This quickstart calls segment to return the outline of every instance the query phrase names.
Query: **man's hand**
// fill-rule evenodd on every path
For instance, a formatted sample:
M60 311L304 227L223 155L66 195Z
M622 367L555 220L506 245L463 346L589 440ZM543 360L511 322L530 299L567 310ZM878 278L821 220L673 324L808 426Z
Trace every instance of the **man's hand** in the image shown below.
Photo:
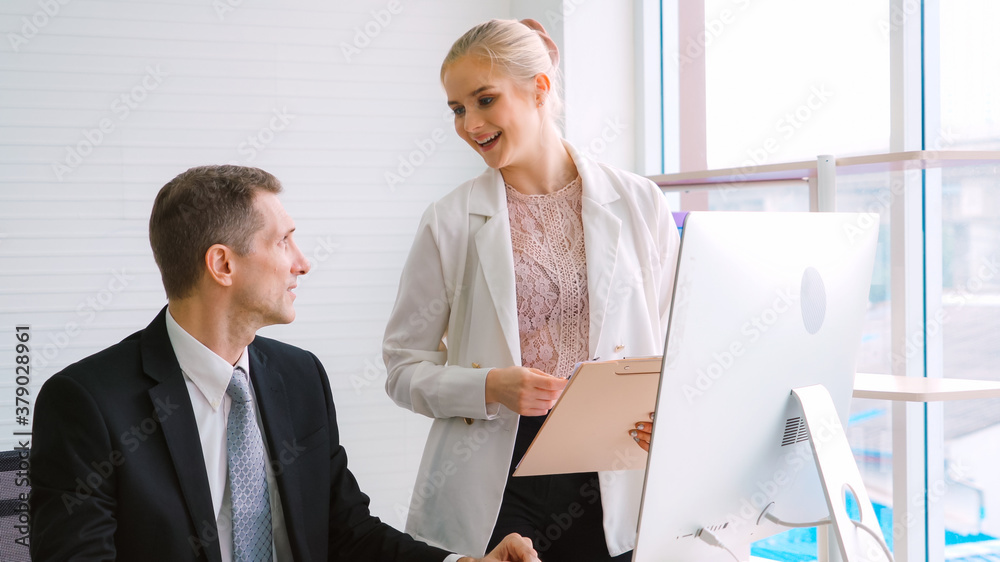
M537 369L513 366L493 369L488 372L486 382L485 399L487 403L499 402L513 411L525 416L544 416L556 403L569 379L556 378Z
M475 559L467 557L459 559L459 562L540 562L535 551L532 547L531 540L523 537L517 534L511 534L506 536L498 546L485 557L481 559Z

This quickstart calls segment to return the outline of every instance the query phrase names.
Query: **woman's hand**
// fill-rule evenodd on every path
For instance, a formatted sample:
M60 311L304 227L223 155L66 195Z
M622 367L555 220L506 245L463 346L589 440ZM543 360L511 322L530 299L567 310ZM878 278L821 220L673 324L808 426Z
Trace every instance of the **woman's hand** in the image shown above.
M493 369L488 372L486 380L486 403L499 403L523 416L536 416L545 415L556 403L569 380L557 378L536 369L514 366Z
M650 411L649 418L650 421L636 422L634 429L629 430L630 435L642 449L648 452L650 444L651 434L653 426L654 413Z

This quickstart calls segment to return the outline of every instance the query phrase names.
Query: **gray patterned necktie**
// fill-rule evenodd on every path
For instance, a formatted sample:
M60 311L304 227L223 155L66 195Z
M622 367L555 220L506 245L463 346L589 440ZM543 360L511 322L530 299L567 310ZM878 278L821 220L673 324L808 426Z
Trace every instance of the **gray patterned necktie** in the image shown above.
M228 464L232 505L233 550L234 562L256 562L272 560L272 537L271 514L266 474L263 439L258 427L246 373L240 367L236 367L227 390L232 402L228 418L227 435Z

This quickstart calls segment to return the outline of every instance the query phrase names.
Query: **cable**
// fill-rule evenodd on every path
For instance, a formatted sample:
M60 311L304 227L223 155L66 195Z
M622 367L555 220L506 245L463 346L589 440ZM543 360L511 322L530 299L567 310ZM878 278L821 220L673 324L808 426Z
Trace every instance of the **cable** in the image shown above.
M894 562L894 559L890 551L888 546L882 537L877 533L866 525L859 521L851 519L850 521L858 528L862 529L875 539L879 544L887 558L889 562Z
M814 522L796 523L783 521L769 512L772 503L765 507L763 511L762 516L769 521L785 527L794 528L815 527L831 524L831 519L827 518ZM886 557L889 562L894 562L893 556L885 540L876 532L859 520L849 519L854 526L864 531L877 541Z
M799 523L787 522L780 519L765 510L764 517L768 520L782 526L792 528L797 528L816 527L831 524L831 520L827 518L818 521Z
M708 529L703 528L698 532L697 537L708 544L725 550L738 562L743 562L728 546L724 544L720 538Z

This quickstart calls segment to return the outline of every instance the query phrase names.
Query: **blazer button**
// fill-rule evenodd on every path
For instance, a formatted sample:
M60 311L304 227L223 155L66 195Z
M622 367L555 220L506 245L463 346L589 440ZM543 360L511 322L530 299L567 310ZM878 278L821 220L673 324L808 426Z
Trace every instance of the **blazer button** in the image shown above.
M474 422L475 421L471 418L466 417L464 420L467 425L472 425Z
M472 365L473 368L480 368L480 364L475 362L473 362Z

